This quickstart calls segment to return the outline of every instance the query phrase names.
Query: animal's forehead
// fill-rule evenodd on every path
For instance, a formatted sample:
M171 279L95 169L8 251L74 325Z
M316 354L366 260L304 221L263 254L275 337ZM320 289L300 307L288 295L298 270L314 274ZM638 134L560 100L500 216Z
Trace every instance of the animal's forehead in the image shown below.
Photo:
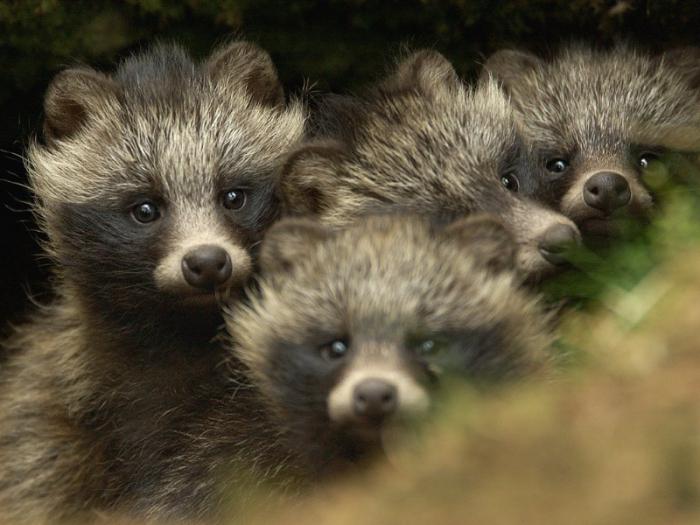
M126 158L159 176L163 181L176 180L182 177L196 177L202 173L215 174L221 170L233 173L240 171L258 172L267 171L277 158L278 152L272 150L269 143L259 137L258 130L245 115L215 114L203 111L199 113L181 114L174 112L168 114L157 110L131 114L128 119L120 141L114 147L123 149Z
M367 134L381 134L398 148L407 149L413 143L420 143L432 146L431 151L439 152L441 148L456 148L461 151L467 149L485 152L499 151L509 146L514 139L515 131L513 126L514 120L510 109L486 96L472 96L468 93L459 92L454 95L433 99L422 97L404 97L392 99L369 122Z
M383 230L375 228L370 236L359 231L341 232L334 238L318 246L310 255L312 262L304 269L304 279L307 285L316 286L326 294L340 298L351 308L372 308L402 311L415 311L423 301L442 295L444 300L448 300L447 292L452 288L467 289L473 285L473 266L468 249L462 249L434 238L437 234L427 227L418 232L412 232L410 228L390 227Z
M502 306L502 292L484 273L475 271L470 275L466 272L460 272L456 260L439 262L438 257L428 260L413 253L413 263L402 265L394 263L383 268L374 257L360 258L350 264L340 262L336 264L346 270L330 270L325 273L316 267L314 280L294 282L295 293L285 293L285 304L291 311L303 304L315 312L313 322L315 326L325 326L351 337L358 335L384 338L403 337L406 333L422 329L429 331L456 330L482 326L501 318L507 309ZM297 312L298 318L306 318L309 312ZM469 261L463 260L463 266L471 267ZM298 325L304 322L298 319L291 323ZM313 305L308 302L311 297Z
M204 94L200 98L180 104L167 104L162 101L155 100L151 103L134 105L125 104L122 109L121 123L124 128L123 136L136 138L140 144L161 148L166 151L169 144L176 145L177 149L184 152L201 151L208 153L213 148L223 148L231 145L262 150L270 147L270 143L280 139L275 132L276 124L282 124L283 118L277 118L269 112L249 103L246 97L236 100L224 100Z
M292 125L292 119L285 115L277 116L256 107L219 106L206 98L181 105L157 103L123 107L119 126L113 130L113 140L94 146L108 162L103 162L99 177L104 182L131 184L136 189L147 185L156 186L165 195L185 197L197 194L206 195L218 189L217 184L255 184L258 178L269 179L279 163L281 156L298 138L300 126Z
M517 102L525 113L525 124L540 134L552 134L547 139L554 142L597 143L612 147L635 141L634 130L640 128L648 129L654 126L665 129L671 126L697 125L694 106L695 95L678 72L663 66L662 62L656 61L633 54L625 55L602 55L574 53L537 69L525 79L526 87L523 99Z
M395 101L366 121L359 137L354 143L355 152L348 162L351 173L371 173L378 193L386 193L389 189L399 202L401 196L416 198L416 203L422 201L459 203L468 205L474 196L484 188L498 182L496 176L505 161L511 159L516 152L518 140L510 113L492 112L488 107L478 108L469 100L455 98L455 100L433 101L403 99Z
M301 104L291 102L284 110L258 105L250 96L243 85L211 78L180 51L162 47L155 55L127 60L112 77L117 87L109 102L92 108L81 131L51 149L37 145L30 150L30 172L36 192L44 199L60 202L83 202L99 197L115 201L123 199L127 193L147 192L154 189L168 198L210 195L212 191L221 190L217 185L235 183L242 177L254 185L257 177L264 177L266 184L281 162L282 157L302 137L305 117Z
M410 217L388 217L394 225L362 223L361 234L354 227L336 234L330 239L308 248L305 257L293 270L263 284L262 300L255 309L272 327L270 334L254 333L254 340L289 337L300 344L340 336L370 333L384 338L418 329L437 331L486 326L508 318L510 309L519 316L526 315L528 305L523 302L514 287L512 276L495 276L484 270L464 251L429 228L416 232ZM265 343L256 343L250 347L264 347Z

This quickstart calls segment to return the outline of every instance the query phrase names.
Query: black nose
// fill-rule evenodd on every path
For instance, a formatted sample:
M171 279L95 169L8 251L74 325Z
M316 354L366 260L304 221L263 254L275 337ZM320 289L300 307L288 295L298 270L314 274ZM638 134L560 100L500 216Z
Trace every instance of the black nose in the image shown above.
M539 239L538 246L540 252L545 259L552 264L558 265L566 263L565 252L568 247L578 244L580 240L580 236L577 230L573 226L565 224L556 224L546 229Z
M356 415L365 418L375 421L380 421L394 412L397 406L397 392L395 387L391 384L383 380L373 378L364 380L355 386L353 394L354 410Z
M631 191L628 183L626 179L618 173L608 172L600 172L590 177L586 182L584 186L583 193L585 203L591 207L602 211L606 214L610 214L615 210L628 204L631 198Z
M227 252L223 249L214 245L201 245L189 251L182 259L182 272L187 283L194 287L208 290L212 290L217 287L225 283L231 275L232 271L232 266L230 258Z

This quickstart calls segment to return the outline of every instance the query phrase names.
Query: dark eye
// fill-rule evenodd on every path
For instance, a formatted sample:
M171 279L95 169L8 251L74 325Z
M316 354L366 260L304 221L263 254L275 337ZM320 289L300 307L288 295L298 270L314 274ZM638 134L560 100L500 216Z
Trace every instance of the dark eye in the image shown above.
M348 350L348 344L343 340L336 340L324 345L320 349L320 353L323 358L329 361L337 360L343 357L347 354Z
M569 162L567 160L559 158L554 158L556 159L551 159L547 161L545 166L548 171L552 173L559 174L563 173L567 170L569 166Z
M245 204L247 199L245 190L239 189L233 189L225 192L222 197L223 205L226 208L235 211L240 210Z
M647 152L640 155L638 162L640 168L646 169L650 166L652 162L658 160L659 156L651 152Z
M148 223L152 222L156 220L160 217L160 213L158 208L156 204L151 201L144 201L137 205L132 208L132 215L137 222L144 223Z
M519 184L517 179L512 173L508 173L501 176L501 182L506 189L513 192L517 192L519 188Z
M424 355L429 355L434 354L437 350L438 346L434 340L430 339L421 342L417 345L416 349L419 354Z
M447 338L440 336L434 336L427 338L420 338L413 340L409 340L409 346L412 348L414 352L420 356L431 356L439 353L449 345L449 342Z

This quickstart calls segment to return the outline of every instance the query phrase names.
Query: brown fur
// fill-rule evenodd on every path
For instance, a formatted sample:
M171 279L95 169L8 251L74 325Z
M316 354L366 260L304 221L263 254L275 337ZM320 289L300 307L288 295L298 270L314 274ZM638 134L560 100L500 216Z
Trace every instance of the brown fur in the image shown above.
M631 196L629 203L615 213L638 217L648 216L655 200L645 180L646 168L640 165L642 154L662 155L666 152L697 152L700 148L700 92L698 88L700 53L691 47L653 56L622 45L609 50L595 50L578 44L565 48L548 61L523 51L505 50L497 52L485 63L485 73L499 80L510 97L518 114L524 135L532 144L537 165L537 181L531 193L540 200L555 207L572 219L587 233L613 233L614 225L606 215L586 204L583 197L584 185L592 176L602 171L620 174L629 185ZM569 165L565 172L557 173L547 170L547 164L554 159L563 159Z
M314 120L315 138L292 155L283 174L281 196L287 215L315 214L324 224L346 226L359 216L381 210L400 210L449 220L480 211L498 214L513 233L519 245L518 259L522 270L530 275L551 271L552 267L539 253L538 243L544 231L556 224L573 225L568 219L525 198L519 192L506 189L501 181L505 175L517 178L524 189L528 182L530 167L515 126L515 117L507 99L493 82L485 81L473 90L462 84L448 61L435 51L420 51L403 60L391 75L362 97L331 97L324 102Z
M339 428L331 415L346 402L341 398L357 378L380 375L396 384L401 397L399 415L423 411L432 400L432 388L449 372L479 383L547 371L551 362L549 325L536 299L521 291L513 271L515 254L513 239L496 219L480 215L439 228L412 216L360 218L350 229L334 232L309 220L289 219L272 226L262 245L261 262L263 276L248 305L234 308L226 318L232 339L229 367L221 367L220 386L209 392L205 403L164 437L160 447L178 452L162 458L147 458L143 465L153 482L138 494L131 508L147 516L166 520L185 517L207 519L229 512L240 518L242 505L268 496L271 482L276 489L293 490L325 479L377 452L373 434L361 426ZM448 332L455 347L445 350L456 362L432 361L416 354L409 338L419 333L426 337ZM318 349L336 337L347 337L353 358L328 371ZM238 373L240 360L248 367L244 378Z
M251 306L232 313L226 324L236 339L235 355L250 368L252 381L259 388L277 425L285 431L287 446L314 472L327 475L346 462L354 463L374 452L384 427L366 425L352 415L349 397L355 384L363 378L382 378L395 386L398 394L397 418L425 410L431 403L433 387L449 373L476 382L516 377L548 368L550 362L548 321L535 299L519 289L514 269L515 243L502 225L493 218L476 216L439 228L412 216L380 216L361 219L345 230L335 231L309 220L289 219L272 227L262 247L261 263L265 277ZM331 361L324 357L327 345L341 339L348 347L347 356ZM433 357L418 353L417 342L435 338L445 346Z
M267 54L252 44L236 41L219 50L205 64L194 64L178 47L162 46L127 60L113 76L86 68L70 69L55 78L46 95L46 144L34 143L28 152L30 181L37 197L37 214L48 237L47 250L55 263L56 299L33 315L5 344L11 354L0 375L0 522L41 524L90 520L103 510L140 509L134 501L151 491L169 459L179 453L173 433L210 404L223 387L216 367L223 357L215 337L221 319L213 293L198 295L179 286L181 251L192 244L215 241L228 250L239 276L230 286L238 289L251 269L257 240L277 212L272 192L283 153L299 139L303 129L303 112L296 101L285 108L277 75ZM154 225L136 224L129 211L135 197L145 195L162 205L163 218ZM239 185L250 188L251 215L245 216L222 210L220 192ZM179 253L173 272L166 267L172 253ZM244 393L236 396L247 409Z

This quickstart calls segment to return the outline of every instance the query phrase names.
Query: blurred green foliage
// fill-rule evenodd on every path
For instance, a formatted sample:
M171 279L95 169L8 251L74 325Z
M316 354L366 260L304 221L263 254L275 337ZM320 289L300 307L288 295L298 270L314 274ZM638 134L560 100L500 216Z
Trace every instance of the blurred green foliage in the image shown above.
M663 261L680 256L686 251L700 246L700 168L694 155L669 153L654 162L645 174L645 182L654 192L658 212L650 224L644 224L637 220L624 218L617 221L621 236L605 240L598 246L575 247L569 255L572 268L545 283L544 289L549 299L555 301L566 300L569 306L574 305L580 308L610 308L609 298L613 296L613 302L634 289L650 276Z

